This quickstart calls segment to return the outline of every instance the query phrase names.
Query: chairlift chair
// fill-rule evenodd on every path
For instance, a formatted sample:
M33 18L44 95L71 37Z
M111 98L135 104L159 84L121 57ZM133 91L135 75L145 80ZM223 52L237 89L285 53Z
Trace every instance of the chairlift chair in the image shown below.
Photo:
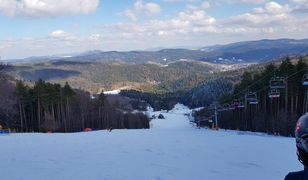
M215 105L214 104L210 104L209 107L209 109L214 110L215 109Z
M246 94L246 100L249 101L256 101L257 99L257 94L254 92L250 92Z
M254 101L249 101L249 104L252 105L257 105L258 104L258 100L252 100Z
M286 87L286 85L285 78L281 77L272 77L270 81L270 88L273 89L285 89Z
M234 99L232 103L232 107L234 108L238 108L239 104L240 106L240 101L238 99Z
M277 89L271 89L269 92L269 98L273 99L278 98L280 98L280 91Z
M245 108L245 104L242 102L240 102L238 108Z
M247 100L250 105L254 105L258 104L258 101L256 92L248 92L250 93L246 94L246 102Z
M308 86L308 73L304 75L303 80L302 82L303 86Z
M225 111L230 109L231 106L229 106L231 105L226 103L222 105L222 106Z
M235 110L235 107L232 105L230 105L229 110Z
M217 108L217 112L218 110L220 112L225 110L222 106L218 106Z

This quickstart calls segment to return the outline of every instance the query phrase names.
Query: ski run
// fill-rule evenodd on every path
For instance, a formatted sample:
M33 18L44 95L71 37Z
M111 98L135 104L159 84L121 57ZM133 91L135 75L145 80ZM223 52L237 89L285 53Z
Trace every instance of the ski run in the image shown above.
M162 114L167 119L155 119L151 121L151 129L145 130L128 130L98 131L83 133L61 134L13 134L0 136L0 162L1 179L6 180L227 180L256 180L283 179L288 172L303 169L297 159L294 138L269 136L264 134L221 130L217 131L206 129L197 129L189 120L190 109L178 103L174 109L168 112L164 111L158 112L148 111L149 116Z

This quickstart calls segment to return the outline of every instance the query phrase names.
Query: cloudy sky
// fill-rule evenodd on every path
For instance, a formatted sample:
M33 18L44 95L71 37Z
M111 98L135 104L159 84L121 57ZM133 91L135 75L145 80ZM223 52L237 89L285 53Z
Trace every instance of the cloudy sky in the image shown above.
M106 51L113 50L125 51L149 49L159 47L199 47L217 44L222 44L239 41L263 39L290 38L308 38L308 0L278 0L272 1L262 0L144 0L37 0L0 0L0 56L4 59L20 58L34 56L74 53L97 49Z

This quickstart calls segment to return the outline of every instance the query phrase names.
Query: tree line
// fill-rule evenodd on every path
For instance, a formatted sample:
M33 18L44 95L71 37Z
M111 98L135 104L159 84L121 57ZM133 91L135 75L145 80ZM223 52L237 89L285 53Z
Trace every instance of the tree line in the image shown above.
M149 128L149 118L140 111L145 109L146 104L140 103L142 106L141 108L138 101L130 99L123 100L129 105L137 103L138 112L132 111L135 109L124 109L119 106L119 100L113 101L114 97L106 96L104 93L94 96L87 92L73 88L67 82L63 87L59 84L54 84L40 80L36 81L33 87L28 86L22 81L16 81L12 79L1 78L0 87L0 125L5 128L9 128L14 129L19 132L78 132L87 129L126 129ZM120 100L124 98L118 97ZM4 77L3 73L1 76Z
M220 127L226 129L234 129L251 131L266 132L272 134L278 134L288 136L293 135L296 121L302 115L307 112L306 106L307 92L307 86L305 87L302 83L304 75L308 72L307 65L302 57L295 60L288 57L279 64L272 63L267 65L263 70L254 72L250 71L243 72L242 79L238 84L236 84L233 92L224 94L219 100L221 107L218 108L219 113L218 118ZM283 89L279 89L280 98L269 98L271 88L269 84L272 77L280 77L284 78L286 87ZM215 122L213 120L214 109L212 107L196 112L195 117L206 125L210 125ZM246 97L249 92L255 92L258 103L256 104L250 104ZM242 106L234 108L234 99L238 102L242 102Z

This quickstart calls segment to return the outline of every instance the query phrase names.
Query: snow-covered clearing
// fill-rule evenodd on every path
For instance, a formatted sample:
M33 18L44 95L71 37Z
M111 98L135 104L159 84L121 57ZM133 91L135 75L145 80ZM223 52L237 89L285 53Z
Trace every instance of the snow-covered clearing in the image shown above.
M119 89L115 90L109 91L104 92L104 94L109 95L116 95L120 93L122 91Z
M234 131L215 131L203 129L197 129L190 124L186 113L190 113L190 109L178 104L173 111L162 113L167 119L151 121L152 130L115 130L111 132L101 131L86 133L66 134L13 134L6 136L0 136L0 165L1 179L6 180L83 180L123 180L202 180L238 180L283 179L287 172L302 169L295 155L295 144L293 138L276 137L250 133L241 133ZM150 112L157 115L162 112Z

